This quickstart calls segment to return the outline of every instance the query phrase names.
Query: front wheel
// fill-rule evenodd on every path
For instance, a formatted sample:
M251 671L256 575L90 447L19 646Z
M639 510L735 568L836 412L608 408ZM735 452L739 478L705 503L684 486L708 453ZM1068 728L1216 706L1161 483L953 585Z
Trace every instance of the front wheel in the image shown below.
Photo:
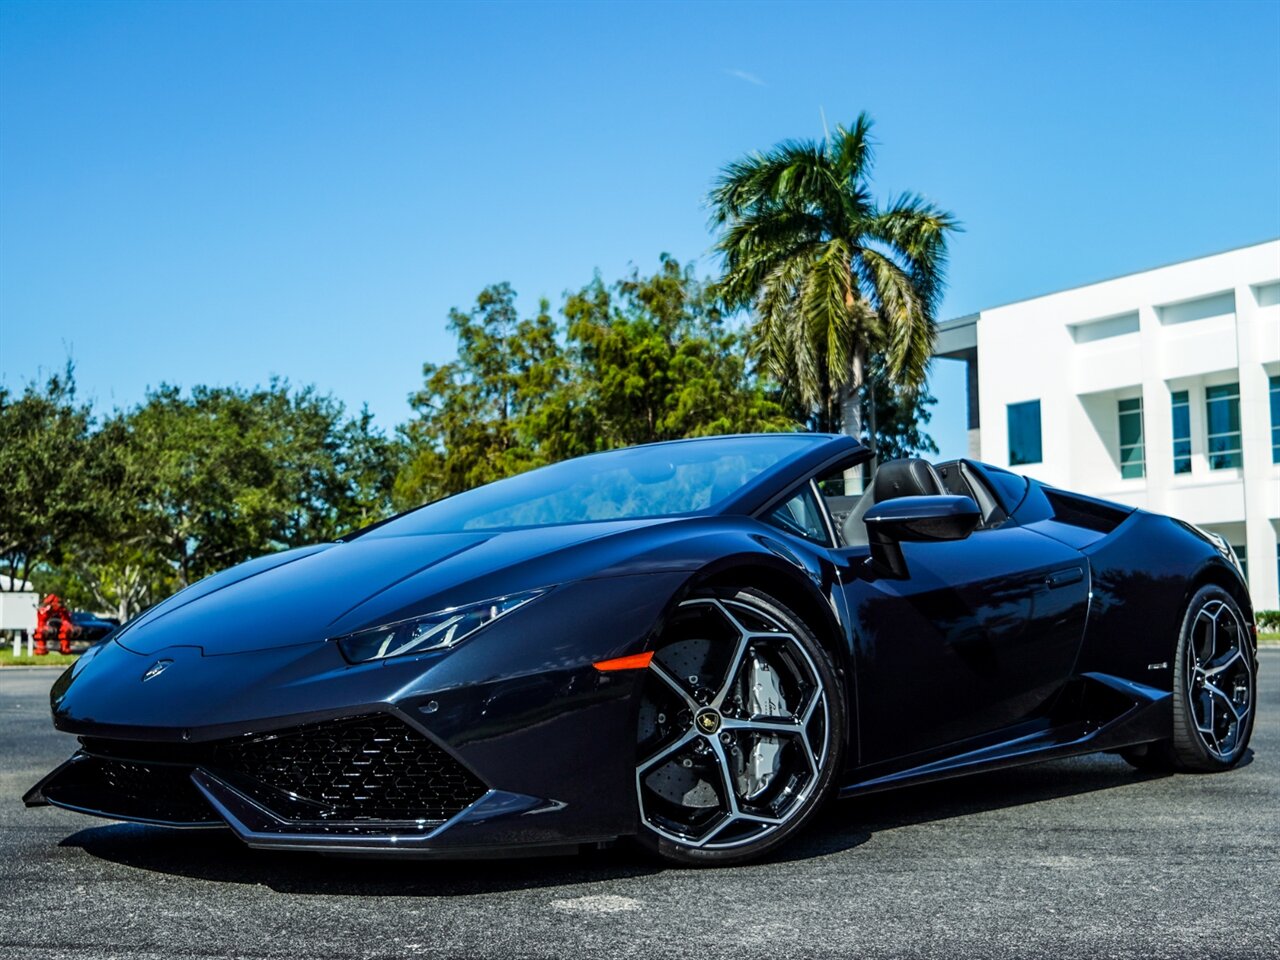
M1209 585L1196 592L1185 613L1175 655L1173 685L1173 727L1170 739L1122 751L1123 757L1138 769L1213 772L1232 768L1244 757L1253 729L1256 694L1256 654L1243 613L1232 596L1220 588Z
M807 625L782 604L754 588L698 596L682 603L663 632L651 663L639 710L636 778L641 842L666 859L685 864L718 866L758 857L800 829L831 791L843 752L846 720L844 690L829 656Z

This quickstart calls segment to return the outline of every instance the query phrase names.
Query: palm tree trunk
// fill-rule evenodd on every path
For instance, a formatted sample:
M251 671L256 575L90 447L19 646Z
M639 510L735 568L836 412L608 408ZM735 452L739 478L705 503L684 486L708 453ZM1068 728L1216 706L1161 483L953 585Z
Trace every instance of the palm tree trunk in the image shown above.
M842 425L842 432L857 439L861 439L864 425L864 413L861 397L863 381L866 365L865 350L859 346L855 350L851 366L851 374L848 382L840 388L840 410Z
M877 449L878 427L876 408L876 386L874 376L867 379L866 398L869 442L872 456L867 463L868 476L873 478L878 465L878 454Z
M870 408L870 417L866 417L867 407L863 405L866 393L863 388L868 366L865 346L859 344L855 349L852 361L850 379L840 390L843 433L861 441L866 429L870 428L872 459L846 473L846 482L857 482L860 489L867 489L875 470L874 441L876 427L873 403Z

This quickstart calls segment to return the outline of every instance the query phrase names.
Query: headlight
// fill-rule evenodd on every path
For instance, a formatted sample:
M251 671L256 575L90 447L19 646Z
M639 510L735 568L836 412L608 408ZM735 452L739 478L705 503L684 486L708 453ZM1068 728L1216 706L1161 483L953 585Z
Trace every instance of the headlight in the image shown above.
M543 589L491 599L487 601L440 611L359 631L336 639L341 653L352 664L443 649L452 648L484 627L543 594Z

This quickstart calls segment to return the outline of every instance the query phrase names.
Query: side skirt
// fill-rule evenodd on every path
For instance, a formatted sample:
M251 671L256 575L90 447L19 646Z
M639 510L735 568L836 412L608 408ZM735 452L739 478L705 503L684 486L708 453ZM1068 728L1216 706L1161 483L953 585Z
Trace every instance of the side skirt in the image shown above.
M1073 707L1067 715L1054 718L1043 729L995 744L846 785L839 790L838 797L845 798L1024 764L1114 750L1167 738L1172 726L1172 694L1166 691L1105 674L1090 673L1082 675L1067 702Z

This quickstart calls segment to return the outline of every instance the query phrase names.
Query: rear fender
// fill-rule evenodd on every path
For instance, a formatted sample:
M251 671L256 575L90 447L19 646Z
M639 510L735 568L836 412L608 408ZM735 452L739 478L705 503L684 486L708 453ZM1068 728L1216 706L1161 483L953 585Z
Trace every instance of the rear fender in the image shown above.
M1207 571L1224 569L1225 564L1211 544L1185 525L1165 516L1137 512L1111 536L1084 550L1093 568L1093 603L1077 672L1099 672L1167 690L1172 688L1172 662L1187 601Z

